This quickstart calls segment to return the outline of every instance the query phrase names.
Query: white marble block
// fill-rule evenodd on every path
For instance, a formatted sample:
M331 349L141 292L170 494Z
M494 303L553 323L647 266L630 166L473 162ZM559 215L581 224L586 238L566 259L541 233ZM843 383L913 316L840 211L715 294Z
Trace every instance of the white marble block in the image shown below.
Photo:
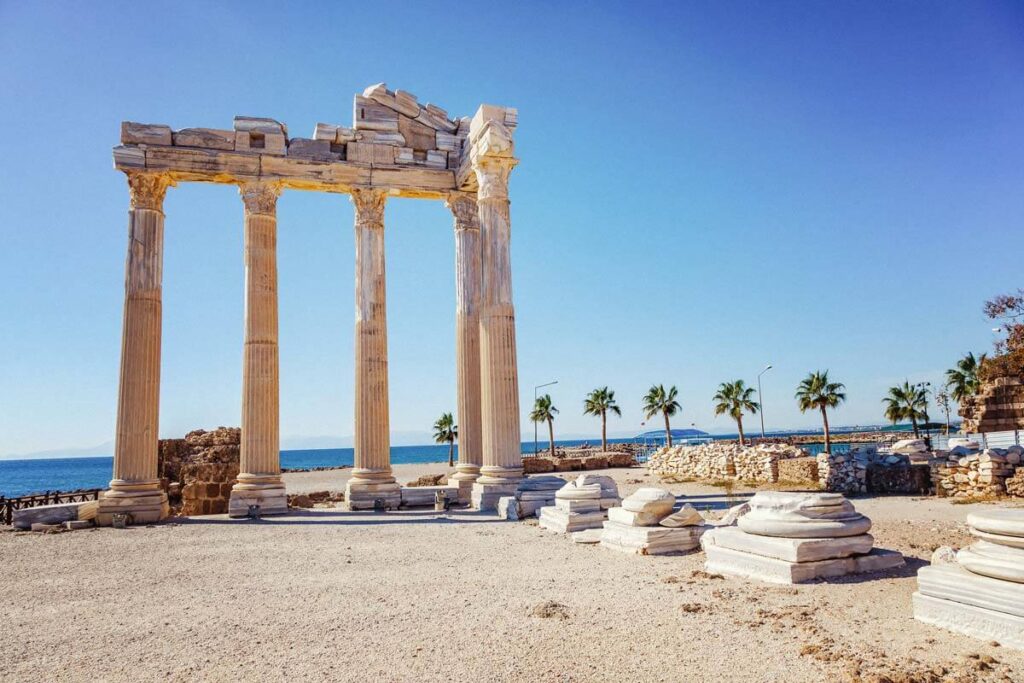
M870 554L808 562L792 562L731 549L706 542L703 547L707 557L704 570L714 573L748 577L772 583L789 584L802 583L822 578L833 578L849 574L875 572L904 566L904 559L899 552L873 548Z
M95 519L99 501L86 501L82 502L55 504L39 506L14 510L12 514L12 525L18 529L30 529L33 523L52 524L60 524L67 521L88 520Z
M602 510L600 501L596 499L590 500L569 500L556 498L555 503L556 508L569 512L593 512Z
M539 525L543 528L560 533L566 533L601 527L605 518L604 512L600 510L592 512L575 513L566 511L552 506L540 508Z
M627 510L623 507L615 507L608 510L608 520L616 523L630 526L643 527L653 527L658 526L659 522L662 517L659 515L641 512L636 512Z
M701 536L707 528L703 526L691 526L672 528L657 526L635 526L616 522L609 520L602 525L601 546L605 548L644 555L659 555L691 551L699 546Z
M795 563L810 562L866 554L870 552L873 546L873 537L869 534L847 537L819 539L770 537L749 534L736 527L724 527L714 529L706 543L713 543L718 546Z

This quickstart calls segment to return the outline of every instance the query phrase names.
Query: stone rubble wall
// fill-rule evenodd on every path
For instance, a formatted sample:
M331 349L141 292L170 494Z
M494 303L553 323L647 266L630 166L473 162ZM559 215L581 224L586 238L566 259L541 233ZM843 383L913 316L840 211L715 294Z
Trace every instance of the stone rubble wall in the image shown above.
M593 449L571 450L566 451L556 448L556 457L542 454L522 458L524 474L594 470L612 467L631 467L636 465L636 457L631 451L607 451L603 452Z
M220 427L212 431L196 430L189 433L182 439L166 439L159 442L159 470L161 478L165 481L169 498L173 507L180 507L179 514L188 515L223 514L227 512L231 490L239 473L241 429Z
M761 444L743 447L736 443L718 443L684 446L663 447L650 456L647 466L653 473L702 480L716 480L729 479L773 483L779 480L778 461L806 457L805 452L794 446L783 444Z
M955 449L934 459L931 464L933 469L937 495L960 498L1010 494L1010 488L1018 491L1016 473L1024 455L1024 447L1014 446L1007 449L987 449L979 453L961 455L961 449ZM1008 489L1007 480L1014 478L1014 484Z
M840 453L822 453L816 456L818 467L820 485L827 491L848 494L856 494L866 492L866 473L867 465L863 460L859 460L853 453L844 454Z

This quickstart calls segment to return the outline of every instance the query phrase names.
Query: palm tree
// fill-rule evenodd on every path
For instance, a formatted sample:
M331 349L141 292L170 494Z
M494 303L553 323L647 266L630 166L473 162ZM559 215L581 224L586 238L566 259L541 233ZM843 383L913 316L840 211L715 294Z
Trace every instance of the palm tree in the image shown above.
M736 421L738 428L740 446L745 445L745 441L742 420L743 411L756 414L760 407L759 403L752 400L755 390L745 386L744 381L740 379L733 382L722 383L713 398L715 402L715 415L721 415L727 413Z
M452 413L445 413L433 424L435 442L440 444L447 443L449 446L449 467L454 466L454 443L458 436L457 427L454 422Z
M927 422L928 416L926 411L927 403L927 391L922 385L911 385L907 380L901 385L891 387L887 397L882 400L885 405L885 417L894 424L901 420L909 419L911 421L915 438L919 437L918 420Z
M553 406L552 400L550 394L546 394L536 399L533 411L530 414L530 419L534 422L547 422L549 430L549 444L551 456L554 457L555 453L555 448L553 432L553 423L554 415L558 413L558 409Z
M946 371L946 386L951 388L951 397L960 404L964 399L976 394L980 388L979 370L986 357L985 353L976 358L973 353L969 353L958 361L955 368Z
M606 386L594 390L587 396L584 402L584 415L589 415L600 416L602 423L602 451L607 451L606 422L606 417L609 412L621 417L621 410L617 404L614 396L615 392Z
M831 445L827 409L836 407L846 399L845 387L842 383L830 382L827 370L810 373L799 385L795 395L801 413L816 408L820 410L823 420L825 453L831 453Z
M653 385L643 399L643 408L646 420L661 412L664 417L667 446L672 447L672 442L669 418L681 410L681 406L677 400L677 389L673 385L667 392L664 385Z

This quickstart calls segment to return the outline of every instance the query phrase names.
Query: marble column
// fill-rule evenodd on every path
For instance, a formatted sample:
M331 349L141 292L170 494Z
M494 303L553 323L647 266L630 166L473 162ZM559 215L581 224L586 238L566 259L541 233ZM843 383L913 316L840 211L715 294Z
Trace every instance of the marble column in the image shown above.
M127 521L138 524L159 521L169 514L167 497L158 480L158 433L162 308L162 275L164 219L163 202L167 188L174 183L169 176L143 172L131 172L127 178L130 191L123 327L113 478L99 501L97 523L107 525L112 523L113 515L120 513L128 515Z
M230 517L247 517L250 505L259 505L261 515L287 513L287 497L280 470L279 417L279 370L276 241L277 224L276 207L281 188L277 183L252 182L240 185L239 190L244 206L245 316L240 463L239 475L231 493L228 512Z
M390 455L387 339L384 234L384 209L387 191L367 188L352 190L351 197L355 211L355 380L354 469L346 487L346 500L350 509L372 509L379 498L387 508L397 508L401 500L400 489L391 472Z
M501 121L478 116L473 119L470 135L471 159L478 182L478 208L482 247L481 257L482 277L481 316L480 320L482 435L482 468L472 490L473 506L482 509L494 508L499 497L513 494L523 475L521 444L514 311L512 298L510 252L510 220L508 190L509 175L517 162L513 155L511 133Z
M480 345L481 252L478 208L475 194L463 192L451 192L446 203L454 218L456 290L456 348L457 414L459 457L456 473L449 478L449 482L459 487L460 502L469 502L472 484L478 477L482 460Z

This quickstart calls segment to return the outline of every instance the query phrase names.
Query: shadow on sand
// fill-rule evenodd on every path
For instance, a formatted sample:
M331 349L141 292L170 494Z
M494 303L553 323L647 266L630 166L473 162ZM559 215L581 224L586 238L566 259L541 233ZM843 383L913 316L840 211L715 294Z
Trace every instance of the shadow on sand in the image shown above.
M350 511L334 509L311 510L307 509L293 509L288 514L263 517L259 519L237 518L230 518L225 515L216 515L197 517L181 517L169 518L167 522L185 525L242 525L246 524L264 526L311 525L339 525L364 526L398 524L441 524L492 523L502 521L493 514L466 509L454 509L447 512L439 512L432 510L403 510L380 513L369 511Z

